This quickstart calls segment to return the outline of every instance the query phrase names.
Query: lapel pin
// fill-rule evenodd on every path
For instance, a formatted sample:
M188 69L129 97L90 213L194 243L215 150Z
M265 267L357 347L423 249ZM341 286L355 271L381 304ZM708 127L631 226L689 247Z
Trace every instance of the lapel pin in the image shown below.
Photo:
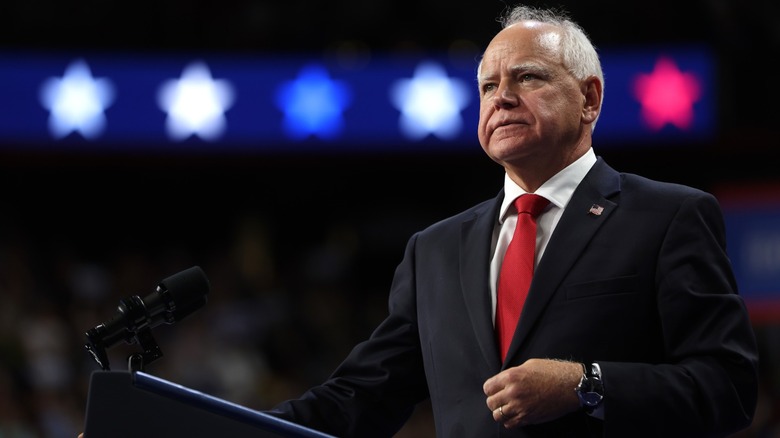
M605 208L597 204L593 204L590 208L588 212L588 214L596 216L600 216L602 213L604 209Z

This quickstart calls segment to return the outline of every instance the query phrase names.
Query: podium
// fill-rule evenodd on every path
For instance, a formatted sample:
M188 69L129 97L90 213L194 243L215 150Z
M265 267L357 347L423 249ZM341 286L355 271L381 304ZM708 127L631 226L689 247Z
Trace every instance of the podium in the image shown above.
M151 438L244 437L258 438L271 437L315 437L327 438L332 436L218 398L165 380L140 371L94 371L90 378L84 432L85 438Z

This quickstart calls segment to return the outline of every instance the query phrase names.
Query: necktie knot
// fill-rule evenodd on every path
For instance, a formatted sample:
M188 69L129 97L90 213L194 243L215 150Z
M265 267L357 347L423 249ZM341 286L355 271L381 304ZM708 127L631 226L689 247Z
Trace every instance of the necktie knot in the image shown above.
M549 200L539 195L533 194L525 194L515 199L514 204L519 214L522 213L528 213L535 219L549 203Z

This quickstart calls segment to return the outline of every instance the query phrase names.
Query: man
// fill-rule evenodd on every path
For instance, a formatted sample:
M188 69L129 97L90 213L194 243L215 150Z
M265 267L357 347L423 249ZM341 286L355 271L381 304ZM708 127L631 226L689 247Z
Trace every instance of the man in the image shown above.
M592 149L592 133L601 109L604 81L596 51L580 27L558 12L519 6L508 12L503 27L486 48L478 73L480 100L479 140L486 154L505 169L505 184L498 196L422 230L410 239L391 286L388 315L367 341L357 345L328 381L269 413L338 436L372 437L391 436L401 427L417 403L430 397L438 437L505 437L601 436L620 437L724 436L746 428L751 422L757 399L757 348L746 310L739 296L725 249L725 230L719 206L713 196L689 187L658 182L612 170ZM517 220L513 200L531 193L543 196L548 204L537 218L536 269L514 333L507 340L504 360L493 329L502 298L498 287L502 260Z

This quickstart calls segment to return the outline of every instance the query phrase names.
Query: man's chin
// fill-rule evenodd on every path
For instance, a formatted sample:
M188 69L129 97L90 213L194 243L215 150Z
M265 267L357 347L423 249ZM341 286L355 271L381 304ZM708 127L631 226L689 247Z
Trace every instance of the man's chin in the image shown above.
M492 155L509 157L524 153L528 148L527 142L522 137L514 136L507 136L497 137L493 136L489 145L489 149Z

